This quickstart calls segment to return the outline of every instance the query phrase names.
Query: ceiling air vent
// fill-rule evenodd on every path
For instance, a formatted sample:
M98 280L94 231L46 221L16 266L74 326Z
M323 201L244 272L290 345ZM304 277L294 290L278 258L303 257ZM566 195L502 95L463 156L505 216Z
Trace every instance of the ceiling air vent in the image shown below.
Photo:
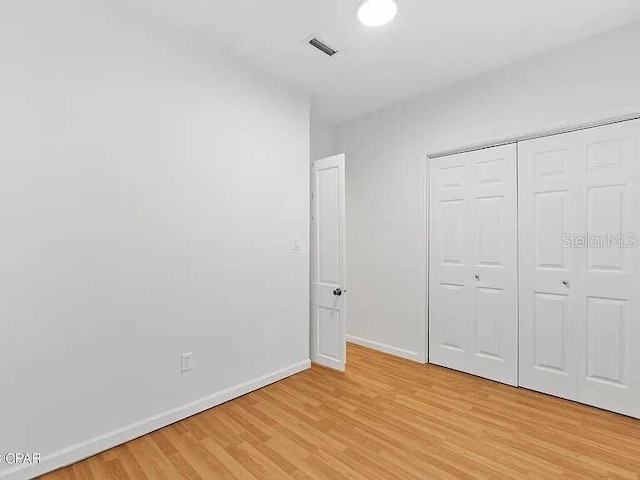
M313 37L307 42L312 46L319 50L330 57L331 57L338 53L338 51L330 47L321 41L317 38Z

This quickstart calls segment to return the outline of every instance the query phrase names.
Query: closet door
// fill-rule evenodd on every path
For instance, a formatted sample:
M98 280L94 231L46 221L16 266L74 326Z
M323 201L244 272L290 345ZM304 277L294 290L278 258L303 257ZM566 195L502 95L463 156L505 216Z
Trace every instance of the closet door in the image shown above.
M580 231L579 190L579 165L576 133L521 142L518 147L519 221L519 332L520 338L519 361L519 386L573 400L577 399L577 367L578 354L574 324L578 302L573 300L576 295L578 258L577 250L563 248L562 240L564 233Z
M430 160L430 235L429 316L429 362L464 371L469 371L468 358L473 342L469 329L471 310L468 300L473 278L473 273L470 243L468 239L469 229L473 214L469 197L471 168L464 156L458 155Z
M519 145L520 229L520 385L530 388L640 418L640 257L640 250L634 247L640 226L640 122L633 121L523 142Z
M517 305L516 286L517 282L516 193L516 145L507 145L432 160L430 164L430 239L430 362L513 385L517 384Z
M583 175L580 195L583 230L592 237L586 248L579 249L580 260L578 269L580 292L579 306L576 310L576 337L580 343L578 400L585 403L640 418L640 249L636 243L640 232L640 121L632 121L582 131L579 136L580 166Z

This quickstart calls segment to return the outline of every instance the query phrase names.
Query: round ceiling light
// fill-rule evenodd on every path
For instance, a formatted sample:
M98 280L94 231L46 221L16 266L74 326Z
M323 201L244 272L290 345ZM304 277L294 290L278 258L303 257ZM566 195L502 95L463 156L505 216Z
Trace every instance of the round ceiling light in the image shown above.
M358 17L361 23L367 26L374 27L386 24L393 20L397 13L398 7L396 0L361 0L361 1L358 7Z

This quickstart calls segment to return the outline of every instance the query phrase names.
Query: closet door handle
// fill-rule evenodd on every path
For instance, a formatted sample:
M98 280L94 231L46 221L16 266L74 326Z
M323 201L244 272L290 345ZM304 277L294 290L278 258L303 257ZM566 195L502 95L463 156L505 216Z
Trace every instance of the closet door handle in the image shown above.
M475 277L474 275L475 280L479 281L480 280L480 276L479 274L475 274Z
M562 283L564 286L569 287L570 287L570 285L569 281L565 280L563 280Z

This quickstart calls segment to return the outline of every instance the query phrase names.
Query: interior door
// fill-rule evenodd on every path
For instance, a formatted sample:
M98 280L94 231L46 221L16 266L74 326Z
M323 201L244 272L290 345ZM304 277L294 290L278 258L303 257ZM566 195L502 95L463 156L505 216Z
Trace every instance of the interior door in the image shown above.
M640 417L640 254L637 243L640 223L640 121L630 121L520 143L520 191L521 195L520 236L521 293L520 297L521 343L520 380L523 386L636 417Z
M430 222L429 355L430 362L516 386L518 369L517 300L517 238L516 145L512 144L430 160Z
M576 327L576 337L580 344L578 401L640 418L640 250L637 244L640 227L640 120L615 124L579 132L579 165L583 176L579 198L584 231L591 237L586 248L578 249L580 257L578 273L580 280Z
M579 205L579 171L576 134L566 134L519 143L519 195L520 289L519 303L520 337L519 384L523 387L573 400L577 400L577 340L574 335L573 319L576 315L577 302L573 298L578 294L577 269L579 259L577 250L563 248L562 238L565 233L578 232L581 227Z
M346 361L346 289L345 254L345 155L337 155L312 163L311 212L311 334L310 345L311 361L344 372Z

